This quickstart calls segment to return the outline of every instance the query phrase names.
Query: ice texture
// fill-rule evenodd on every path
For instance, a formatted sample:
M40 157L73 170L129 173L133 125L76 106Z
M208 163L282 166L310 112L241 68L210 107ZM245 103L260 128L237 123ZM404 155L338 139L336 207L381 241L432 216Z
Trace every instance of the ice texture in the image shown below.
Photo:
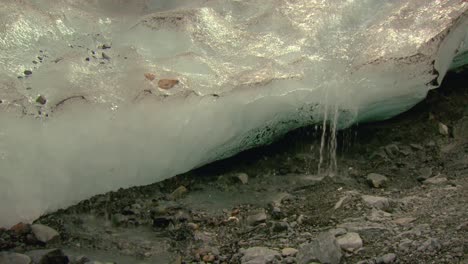
M95 194L126 187L156 182L255 146L268 143L289 130L327 120L343 128L355 123L389 118L408 109L424 98L429 90L438 87L447 71L468 64L468 2L461 0L360 0L222 0L138 0L2 0L0 13L0 226L33 219L43 213L69 205ZM180 82L171 89L158 89L159 79L175 79ZM144 76L154 73L155 81Z

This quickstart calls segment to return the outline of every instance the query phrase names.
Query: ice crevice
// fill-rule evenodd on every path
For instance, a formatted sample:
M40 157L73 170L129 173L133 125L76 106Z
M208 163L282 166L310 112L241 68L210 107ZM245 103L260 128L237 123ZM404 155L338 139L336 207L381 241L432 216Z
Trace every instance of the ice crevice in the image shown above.
M254 0L176 1L136 1L38 0L22 2L6 0L0 8L0 197L0 227L31 220L43 213L70 205L92 195L124 187L153 183L256 146L268 143L290 130L306 125L323 123L325 116L336 118L337 129L342 129L355 123L386 119L407 110L423 99L430 89L437 88L447 72L468 65L468 2L459 0L425 1L347 1L269 0L260 5ZM169 88L160 89L159 80L178 80ZM326 116L325 108L332 112Z

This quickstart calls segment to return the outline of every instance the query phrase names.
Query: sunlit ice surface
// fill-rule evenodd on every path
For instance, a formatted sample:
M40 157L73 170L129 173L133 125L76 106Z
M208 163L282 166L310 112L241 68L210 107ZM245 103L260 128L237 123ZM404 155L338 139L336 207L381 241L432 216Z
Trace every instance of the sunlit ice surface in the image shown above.
M46 212L67 206L96 194L124 187L153 183L258 145L266 144L288 131L302 126L330 121L339 129L355 123L387 119L408 109L424 98L429 90L438 87L448 70L468 64L468 2L461 0L391 0L266 0L261 2L253 0L140 0L3 0L0 9L0 226L7 226L20 221L29 221ZM178 80L171 89L160 89L158 83L161 79Z

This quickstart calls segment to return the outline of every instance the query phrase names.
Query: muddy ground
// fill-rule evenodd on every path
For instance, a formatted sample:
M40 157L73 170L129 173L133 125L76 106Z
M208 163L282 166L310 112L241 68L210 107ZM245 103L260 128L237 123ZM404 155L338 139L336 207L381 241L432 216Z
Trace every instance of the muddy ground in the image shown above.
M95 196L76 205L41 217L34 223L46 225L58 231L60 237L41 235L36 226L18 225L10 230L0 230L0 251L24 253L33 257L45 259L44 263L88 263L108 262L123 263L350 263L468 263L468 80L468 71L457 74L451 73L440 89L431 91L427 99L408 112L388 121L361 125L343 131L338 135L337 170L317 175L321 131L311 127L293 131L273 145L245 152L233 157L149 186L130 188ZM30 250L60 248L60 251L38 253ZM323 168L329 168L330 159L325 159ZM3 257L10 253L0 253L0 264ZM44 258L48 254L62 257Z

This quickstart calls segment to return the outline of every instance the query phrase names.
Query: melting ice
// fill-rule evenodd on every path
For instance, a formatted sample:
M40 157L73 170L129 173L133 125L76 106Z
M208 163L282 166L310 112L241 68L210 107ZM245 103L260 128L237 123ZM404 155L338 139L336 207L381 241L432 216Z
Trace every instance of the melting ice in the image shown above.
M0 226L34 218L45 212L66 206L95 194L119 188L156 182L254 146L267 143L291 129L328 120L336 120L337 129L359 122L386 119L408 109L425 97L428 91L438 86L449 68L467 65L468 19L468 2L460 0L395 0L391 1L369 0L266 0L261 2L254 0L166 0L125 1L121 0L2 0L0 12ZM168 90L159 88L161 79L178 80Z

